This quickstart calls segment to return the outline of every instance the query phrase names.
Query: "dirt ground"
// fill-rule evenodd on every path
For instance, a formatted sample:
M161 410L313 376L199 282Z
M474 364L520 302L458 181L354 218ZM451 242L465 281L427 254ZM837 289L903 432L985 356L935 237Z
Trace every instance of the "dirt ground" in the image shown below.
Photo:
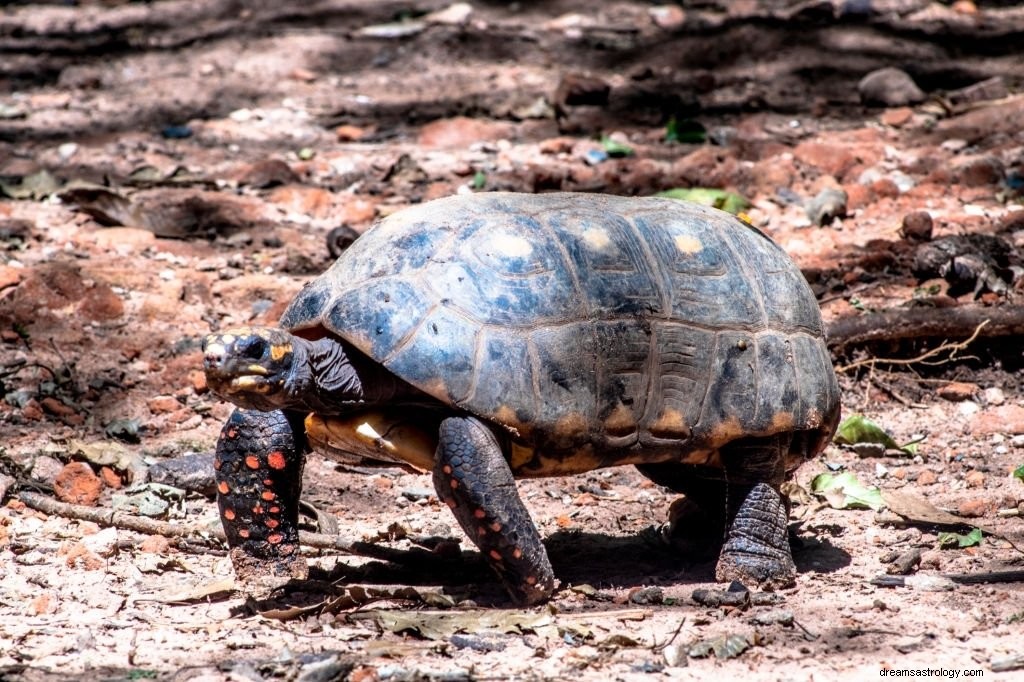
M534 3L321 0L307 3L82 0L76 3L7 3L0 11L0 663L0 680L395 680L878 679L884 670L936 669L1000 680L1024 679L1023 481L1012 473L1024 464L1024 399L1020 265L1024 239L1024 12L1013 3L844 2ZM358 231L404 206L457 192L574 190L639 195L686 187L727 189L750 200L743 213L792 254L812 284L831 330L846 414L865 414L901 444L918 439L915 452L834 445L798 470L791 492L797 587L774 594L715 594L713 557L674 552L661 534L675 496L626 468L521 483L520 490L547 544L561 588L548 607L512 609L424 475L347 468L312 455L305 471L305 499L323 513L319 528L379 549L374 559L309 547L314 580L256 600L235 589L212 498L149 483L151 466L211 450L230 407L207 392L201 369L200 339L211 330L244 323L273 323L298 287L329 265L328 234L343 224ZM835 508L809 490L823 472L849 472L884 495L890 510ZM1002 241L967 240L947 278L920 265L928 247L954 235L995 235ZM986 316L996 317L971 345L905 365L849 366L876 357L912 359L947 341L963 341ZM33 509L40 498L122 513L114 521ZM875 95L860 78L884 67L898 67L914 78ZM940 533L983 528L981 544L943 548ZM135 529L140 519L196 532L169 538ZM899 588L870 582L903 561L909 574ZM876 327L874 341L842 335L850 321ZM872 324L881 315L911 315L914 323ZM920 579L942 574L989 581Z

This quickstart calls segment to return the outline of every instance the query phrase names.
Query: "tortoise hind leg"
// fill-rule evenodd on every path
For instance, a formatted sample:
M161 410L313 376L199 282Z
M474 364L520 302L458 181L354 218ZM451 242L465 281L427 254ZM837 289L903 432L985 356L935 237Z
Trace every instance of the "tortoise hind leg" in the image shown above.
M785 458L789 449L792 434L781 434L773 437L735 441L721 451L727 482L727 508L730 519L726 537L716 568L716 578L720 581L737 580L746 584L753 583L771 589L793 586L797 570L793 561L787 532L788 510L779 488L785 477Z
M214 465L220 515L236 575L243 581L258 581L262 578L274 576L304 578L308 568L298 549L298 513L305 446L304 431L298 417L292 418L281 410L266 412L239 408L234 411L224 425L217 445Z
M533 604L546 600L554 590L554 575L538 532L518 495L512 473L493 432L473 417L451 417L441 423L433 479L438 495L452 510L461 527L479 548L514 600L521 604Z

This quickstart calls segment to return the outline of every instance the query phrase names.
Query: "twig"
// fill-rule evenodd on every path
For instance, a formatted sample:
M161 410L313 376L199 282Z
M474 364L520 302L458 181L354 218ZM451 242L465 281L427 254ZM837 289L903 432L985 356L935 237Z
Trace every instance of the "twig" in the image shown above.
M105 508L98 508L61 502L38 493L24 491L19 494L20 499L29 507L47 514L93 522L101 526L112 527L171 538L201 538L207 542L226 543L226 538L222 530L214 530L200 524L180 524L152 519ZM334 550L343 553L397 562L417 560L419 553L381 546L372 543L316 533L299 532L300 544L313 548Z
M869 343L928 338L956 339L972 336L982 322L989 321L984 330L985 338L1024 335L1024 305L1002 305L997 307L968 306L945 308L932 308L892 309L871 314L837 319L828 325L827 334L828 346L838 353L843 353L851 347L862 346Z
M938 576L959 584L980 584L1024 582L1024 570L1009 570L963 574L938 574ZM883 587L905 587L905 576L889 575L880 575L870 580L872 584Z
M954 343L946 342L913 358L867 358L855 361L849 364L836 367L836 372L845 373L861 367L869 367L873 369L878 364L907 366L918 364L934 366L950 363L956 356L958 351L966 349L980 334L983 328L988 324L990 320L983 320L976 327L970 337L963 341ZM950 352L947 357L936 360L931 359L946 351Z

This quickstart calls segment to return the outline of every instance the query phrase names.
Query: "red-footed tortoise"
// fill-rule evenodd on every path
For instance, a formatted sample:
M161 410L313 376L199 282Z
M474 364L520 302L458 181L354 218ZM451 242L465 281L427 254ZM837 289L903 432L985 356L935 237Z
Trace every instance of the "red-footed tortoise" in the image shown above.
M220 511L237 572L303 575L306 567L298 552L297 516L304 455L312 447L340 457L386 460L433 472L435 488L518 603L535 603L550 597L556 584L544 545L516 491L514 478L560 475L631 463L652 480L681 492L724 525L716 577L776 587L792 584L796 575L787 536L787 509L778 489L788 473L826 447L839 419L839 395L815 298L794 263L764 234L723 211L668 199L575 194L485 193L441 199L397 212L366 232L324 274L306 285L287 308L278 328L246 327L210 335L203 345L210 389L239 406L224 425L216 456Z

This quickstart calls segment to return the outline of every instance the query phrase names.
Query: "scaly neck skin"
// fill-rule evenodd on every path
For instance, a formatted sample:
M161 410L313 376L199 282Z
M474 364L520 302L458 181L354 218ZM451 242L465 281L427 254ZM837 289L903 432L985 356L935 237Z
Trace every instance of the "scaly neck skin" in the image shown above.
M286 382L286 392L297 399L298 406L323 415L342 414L356 408L389 403L415 403L432 402L432 399L370 360L344 342L328 337L314 341L296 338L292 342L293 359L291 372Z

